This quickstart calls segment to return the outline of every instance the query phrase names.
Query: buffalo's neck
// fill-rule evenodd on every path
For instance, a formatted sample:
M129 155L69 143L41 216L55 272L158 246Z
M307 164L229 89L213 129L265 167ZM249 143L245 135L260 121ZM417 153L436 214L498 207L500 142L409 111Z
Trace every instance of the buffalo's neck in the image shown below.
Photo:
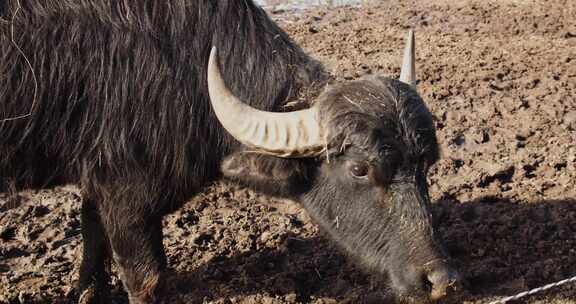
M324 82L326 76L321 65L303 52L300 47L291 40L286 33L271 20L262 9L247 1L223 1L216 14L213 26L212 44L217 47L224 79L231 90L243 101L257 108L264 110L284 111L285 104L298 98L315 84Z
M220 67L226 84L232 92L244 102L259 110L282 112L308 107L326 84L330 77L321 64L304 53L302 49L275 23L269 18L263 10L249 1L220 1L210 20L211 37L201 38L203 41L199 65L201 69L199 76L203 90L207 91L206 73L208 56L213 45L217 48ZM228 152L238 148L239 144L224 132L224 150ZM217 119L211 110L211 119Z
M173 58L176 62L193 67L200 98L190 105L197 109L192 111L194 123L189 127L194 128L189 134L197 134L195 130L200 129L206 145L210 150L211 157L203 163L198 163L197 155L207 152L197 144L198 137L189 137L191 147L188 152L191 165L203 171L208 180L218 177L220 161L229 153L242 148L240 143L231 137L218 122L210 106L206 81L208 59L212 46L217 47L221 73L226 84L232 92L244 102L255 108L268 111L282 112L307 107L327 83L329 79L321 64L304 53L300 47L292 41L284 31L269 18L263 10L250 1L196 1L188 11L192 16L190 23L172 33L172 43L182 40L183 44L173 47Z

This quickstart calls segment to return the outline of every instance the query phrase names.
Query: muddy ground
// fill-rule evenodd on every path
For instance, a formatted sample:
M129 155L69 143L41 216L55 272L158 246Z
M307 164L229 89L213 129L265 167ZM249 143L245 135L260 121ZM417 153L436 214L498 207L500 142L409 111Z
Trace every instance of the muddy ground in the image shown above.
M440 229L448 248L469 283L469 289L448 303L487 303L500 297L576 275L576 2L571 0L535 1L459 1L434 0L425 2L385 1L362 7L318 8L300 13L270 12L302 47L320 60L341 79L353 79L372 72L398 76L401 50L407 28L414 28L417 34L419 91L433 112L443 155L429 177L435 213L441 224ZM275 200L232 185L217 183L166 220L165 240L170 266L178 273L171 278L174 295L167 303L392 303L385 296L385 285L360 271L330 244L301 208L293 202ZM72 296L82 249L79 227L79 197L74 186L0 195L0 303L67 303ZM576 303L575 283L514 303ZM114 280L113 303L127 303L119 281Z

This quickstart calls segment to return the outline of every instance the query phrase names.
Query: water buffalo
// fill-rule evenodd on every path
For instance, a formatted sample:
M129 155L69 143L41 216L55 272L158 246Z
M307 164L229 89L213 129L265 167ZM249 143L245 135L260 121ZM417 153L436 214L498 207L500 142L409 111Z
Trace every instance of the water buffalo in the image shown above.
M441 297L457 278L433 229L425 174L439 156L431 115L415 89L413 37L409 39L400 81L379 76L369 76L356 81L336 82L319 63L308 56L252 1L219 0L139 1L86 0L72 1L37 0L0 2L0 187L41 187L64 183L78 183L82 192L81 222L84 246L79 283L81 303L106 302L110 259L116 263L131 303L161 302L166 262L162 241L162 217L176 209L208 183L224 176L267 194L294 199L300 203L337 244L374 274L387 276L398 295L420 299ZM288 112L285 106L296 101L306 107Z

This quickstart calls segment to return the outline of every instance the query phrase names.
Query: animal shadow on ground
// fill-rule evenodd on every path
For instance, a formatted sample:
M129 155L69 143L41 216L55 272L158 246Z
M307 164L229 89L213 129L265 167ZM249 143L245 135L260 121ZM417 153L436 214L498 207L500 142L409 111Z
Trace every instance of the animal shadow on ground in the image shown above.
M467 292L464 297L468 300L497 296L507 296L574 276L576 271L576 199L534 201L536 202L515 201L493 197L484 197L473 201L461 203L449 198L444 198L437 201L434 208L435 218L439 223L439 230L445 242L446 248L457 264L467 282ZM566 297L576 299L576 289L572 285L570 290L562 290L561 294L557 288L545 293L548 299L562 300Z
M576 275L576 253L576 200L572 199L529 202L508 200L492 197L484 197L470 202L460 202L446 196L433 204L434 217L438 224L438 231L444 242L446 248L468 283L467 290L443 303L481 302L500 296L506 296ZM214 255L199 262L196 258L199 249L184 247L170 254L170 263L176 270L168 279L168 303L317 303L394 303L388 300L386 282L365 274L339 251L322 235L309 238L289 232L282 234L277 246L250 249L244 252ZM546 298L561 301L541 303L574 303L563 299L576 299L576 288L570 285L565 288L556 288L545 294ZM118 280L114 280L111 304L128 303ZM70 303L72 298L45 298L38 303ZM79 224L72 232L79 233ZM336 301L324 301L318 299L335 299ZM70 277L74 272L67 267Z
M263 296L280 298L285 303L308 303L315 297L336 295L340 298L352 297L356 299L364 296L360 294L368 293L372 296L380 291L374 288L377 282L347 261L345 257L323 237L317 237L304 239L291 235L286 235L282 248L270 249L249 252L237 255L230 258L216 258L194 270L189 272L178 272L173 276L175 290L173 294L177 297L173 302L192 303L203 303L207 301L215 301L215 303L229 303L226 299L252 297L252 301L259 303Z
M467 283L466 290L446 302L460 303L465 300L476 300L514 294L574 275L576 260L576 201L572 199L531 202L514 201L492 197L484 197L473 201L461 203L449 198L443 198L434 203L433 211L447 250L460 270ZM294 235L286 235L283 245L279 248L248 252L228 258L217 257L190 272L180 272L174 276L172 286L177 297L187 303L201 303L209 300L218 303L229 303L226 299L252 296L256 302L259 295L266 295L284 300L280 303L311 302L322 297L338 299L338 303L382 303L382 298L389 299L385 282L363 274L360 268L355 266L322 236L302 240ZM572 299L576 294L573 289L568 291ZM553 290L548 296L555 295Z

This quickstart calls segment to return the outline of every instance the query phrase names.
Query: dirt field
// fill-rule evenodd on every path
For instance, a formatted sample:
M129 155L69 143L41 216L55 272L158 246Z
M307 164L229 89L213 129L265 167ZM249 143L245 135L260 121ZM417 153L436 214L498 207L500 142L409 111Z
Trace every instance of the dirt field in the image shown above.
M369 73L381 73L395 77L399 74L400 55L407 28L414 27L417 37L419 91L433 112L443 155L429 177L435 212L441 223L441 232L451 253L469 284L469 290L445 303L484 303L531 288L576 275L576 0L544 0L460 1L432 0L423 2L387 1L363 7L321 8L299 13L277 12L272 14L302 47L320 60L341 79L353 79ZM232 185L218 184L209 188L178 212L166 219L165 240L170 265L176 272L172 279L173 297L166 303L315 303L393 303L385 295L385 284L363 274L330 244L301 208L293 202L275 200ZM79 196L73 186L0 195L0 303L68 303L72 297L82 249L79 227ZM515 303L576 303L576 282ZM114 280L113 303L127 303L120 281Z

